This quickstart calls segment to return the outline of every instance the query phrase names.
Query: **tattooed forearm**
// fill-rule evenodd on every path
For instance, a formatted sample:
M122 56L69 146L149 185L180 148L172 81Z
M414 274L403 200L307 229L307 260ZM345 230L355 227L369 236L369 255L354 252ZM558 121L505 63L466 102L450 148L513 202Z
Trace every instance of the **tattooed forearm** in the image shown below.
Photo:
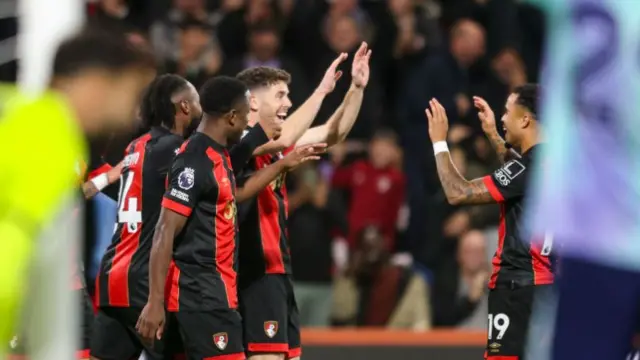
M494 132L486 134L492 146L496 152L498 156L501 163L505 163L507 161L509 154L508 148L506 147L506 143L503 139L498 133L499 132L495 131Z
M100 192L96 186L94 185L92 181L86 181L82 186L83 194L84 192L85 199L90 199Z
M436 163L439 178L448 202L453 205L474 204L486 204L495 202L481 178L469 181L463 178L456 168L451 159L449 152L440 152L436 157Z

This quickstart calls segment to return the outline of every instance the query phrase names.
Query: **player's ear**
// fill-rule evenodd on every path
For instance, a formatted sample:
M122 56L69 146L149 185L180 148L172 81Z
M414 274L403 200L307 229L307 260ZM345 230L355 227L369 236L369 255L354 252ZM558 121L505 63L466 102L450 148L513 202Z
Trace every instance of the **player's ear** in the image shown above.
M229 111L226 116L225 116L228 123L231 127L235 127L235 125L238 120L237 111L234 109L233 109Z
M250 92L249 99L249 103L251 111L258 111L259 107L259 101L254 93L255 92Z
M189 115L191 111L188 101L184 100L181 100L178 105L179 108L182 113L186 115Z
M526 128L530 126L533 119L532 115L529 113L525 113L521 121L521 126L522 128Z

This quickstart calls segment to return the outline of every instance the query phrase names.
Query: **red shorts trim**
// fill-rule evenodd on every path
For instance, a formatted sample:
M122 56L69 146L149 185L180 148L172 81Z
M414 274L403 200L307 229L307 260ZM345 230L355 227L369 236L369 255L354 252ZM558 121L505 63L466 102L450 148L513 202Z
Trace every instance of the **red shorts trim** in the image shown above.
M289 353L289 345L286 343L248 343L248 349L246 349L250 352L271 353Z
M519 356L495 356L489 355L484 359L499 360L519 360Z
M203 360L246 360L246 355L243 353L236 353L232 354L229 354L216 356L203 358Z
M293 348L289 349L287 357L288 359L292 359L298 357L300 357L302 353L301 347L296 347L298 348Z

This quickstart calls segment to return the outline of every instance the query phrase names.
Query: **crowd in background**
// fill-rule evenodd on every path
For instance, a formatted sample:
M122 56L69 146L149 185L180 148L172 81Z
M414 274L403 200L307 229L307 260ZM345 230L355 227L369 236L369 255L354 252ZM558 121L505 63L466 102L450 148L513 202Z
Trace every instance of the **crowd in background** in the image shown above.
M101 0L89 4L90 21L125 27L132 42L154 50L161 71L182 75L197 86L213 75L233 75L248 67L263 65L283 68L292 74L291 98L295 106L301 104L317 85L330 61L340 52L353 53L363 39L373 48L371 76L359 117L347 141L332 148L325 160L298 168L286 179L289 193L289 232L297 300L303 326L381 326L424 330L439 326L486 329L486 285L490 272L490 260L497 245L498 206L455 207L448 204L438 181L424 110L430 98L437 98L446 108L450 123L449 143L453 160L462 174L469 179L482 176L497 168L497 159L483 134L470 96L482 96L499 116L510 88L536 81L543 40L543 18L537 8L512 0ZM327 120L350 86L350 71L345 71L334 92L325 99L316 121L317 125ZM110 141L110 162L119 161L118 141Z

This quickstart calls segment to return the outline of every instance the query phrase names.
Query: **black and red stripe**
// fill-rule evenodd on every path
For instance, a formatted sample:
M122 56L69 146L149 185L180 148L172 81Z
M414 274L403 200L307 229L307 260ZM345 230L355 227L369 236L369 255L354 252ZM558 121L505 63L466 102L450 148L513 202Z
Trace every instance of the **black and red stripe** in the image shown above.
M550 257L541 254L542 242L538 241L522 241L519 232L520 210L519 205L511 210L518 213L512 214L513 219L508 219L507 203L504 197L496 185L492 176L485 176L483 181L492 197L500 205L500 218L498 230L498 246L492 261L492 273L489 282L489 288L493 289L500 280L505 277L509 280L514 280L514 275L532 285L545 285L554 283L554 277ZM503 273L505 260L511 267L509 276ZM516 272L526 274L526 279L522 279L522 275L516 275Z
M130 232L126 224L119 223L116 232L120 234L117 241L112 243L113 251L107 251L104 261L106 266L104 270L104 275L100 273L97 280L96 293L106 297L109 306L124 307L130 306L129 271L133 257L139 247L142 223L138 224L135 232ZM125 211L141 211L143 201L143 168L146 145L151 138L151 134L146 134L130 144L125 155L139 154L137 162L123 169L123 176L128 172L132 172L133 179L130 187L124 198L119 200L124 206ZM128 209L130 197L137 199L139 209Z

